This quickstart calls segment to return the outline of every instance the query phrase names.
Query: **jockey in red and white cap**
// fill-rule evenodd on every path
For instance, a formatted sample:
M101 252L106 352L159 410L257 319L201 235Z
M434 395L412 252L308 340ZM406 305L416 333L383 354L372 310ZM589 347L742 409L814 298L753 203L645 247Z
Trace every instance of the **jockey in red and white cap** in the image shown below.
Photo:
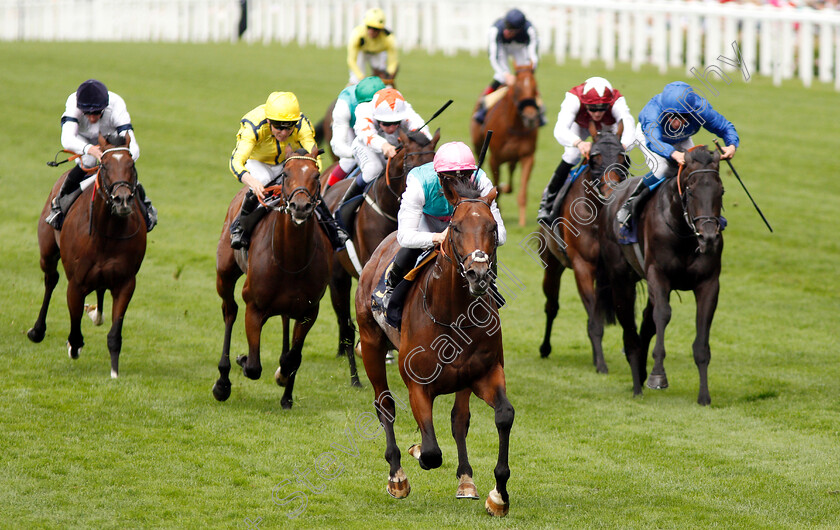
M591 123L595 124L596 129L617 132L618 123L623 121L623 132L620 140L625 149L633 144L635 123L624 97L603 77L592 77L567 92L558 114L558 120L554 130L554 136L565 149L561 160L544 191L537 219L550 224L553 205L557 199L558 192L568 177L571 168L580 162L581 157L588 157L593 142L585 141L590 137L589 127Z

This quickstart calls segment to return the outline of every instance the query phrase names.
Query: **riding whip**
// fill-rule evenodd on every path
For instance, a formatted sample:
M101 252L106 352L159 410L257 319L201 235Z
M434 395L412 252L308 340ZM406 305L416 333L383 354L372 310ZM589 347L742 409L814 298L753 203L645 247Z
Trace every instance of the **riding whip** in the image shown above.
M477 162L477 167L476 172L482 165L487 152L489 147L489 145L493 132L492 130L487 130L485 137Z
M447 107L453 103L453 100L450 99L437 111L420 127L416 130L422 130L429 123L443 112Z
M729 159L726 159L726 161L735 176L750 199L753 205L772 234L773 230L771 226L749 192L740 177ZM716 138L713 140L719 152L723 154L723 152Z

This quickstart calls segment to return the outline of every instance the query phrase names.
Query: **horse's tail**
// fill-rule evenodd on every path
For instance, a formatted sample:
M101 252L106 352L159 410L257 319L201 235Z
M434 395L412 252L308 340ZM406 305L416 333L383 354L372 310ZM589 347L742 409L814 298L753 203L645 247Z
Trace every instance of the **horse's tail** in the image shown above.
M595 286L596 290L596 312L604 321L608 325L612 325L616 324L616 312L611 285L606 271L606 267L601 258L599 258L599 262L596 268Z
M323 142L324 138L324 123L326 119L325 115L320 121L315 124L314 129L315 140L316 144L320 146Z

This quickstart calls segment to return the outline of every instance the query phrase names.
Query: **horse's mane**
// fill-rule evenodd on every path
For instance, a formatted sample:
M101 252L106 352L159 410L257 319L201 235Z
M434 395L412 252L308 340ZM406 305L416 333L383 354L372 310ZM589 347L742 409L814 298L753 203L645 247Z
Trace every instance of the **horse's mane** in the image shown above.
M704 166L711 165L714 161L714 152L710 150L705 146L698 146L698 147L686 153L686 154L690 156L690 159Z
M412 130L405 134L412 142L416 143L422 147L426 146L432 141L426 135L421 132L417 130Z
M481 197L481 191L477 183L470 179L459 179L451 181L451 189L458 194L461 199L476 199Z

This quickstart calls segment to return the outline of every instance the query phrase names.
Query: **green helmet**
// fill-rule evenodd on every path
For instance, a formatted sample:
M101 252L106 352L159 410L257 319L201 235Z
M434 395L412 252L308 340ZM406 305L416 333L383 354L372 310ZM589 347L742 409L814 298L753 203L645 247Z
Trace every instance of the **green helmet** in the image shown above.
M369 76L362 80L356 85L355 92L355 96L358 103L362 103L371 101L375 93L385 87L385 85L379 77L375 76Z

